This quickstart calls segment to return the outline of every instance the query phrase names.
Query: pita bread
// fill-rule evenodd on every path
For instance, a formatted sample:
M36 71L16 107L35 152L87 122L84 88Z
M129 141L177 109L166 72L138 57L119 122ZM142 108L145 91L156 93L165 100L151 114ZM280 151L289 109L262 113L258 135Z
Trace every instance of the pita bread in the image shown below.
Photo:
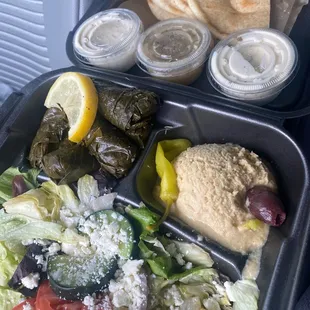
M216 38L221 39L232 33L243 29L252 28L264 28L269 27L270 17L270 0L147 0L150 7L153 13L158 19L163 20L180 17L184 17L195 18L206 24L211 32ZM193 14L189 16L189 10ZM251 12L255 9L255 12Z
M228 36L228 33L225 32L221 32L214 27L207 18L206 16L200 7L196 0L188 0L188 4L198 20L199 20L207 25L210 31L215 37L219 39L223 39Z
M174 15L181 17L186 17L186 13L181 10L177 7L176 8L175 4L173 0L153 0L153 3L157 6L163 10L168 12Z
M154 16L159 20L164 20L171 19L179 17L178 16L164 10L159 7L155 4L153 0L147 0L149 6Z
M205 13L210 23L215 26L218 31L222 32L226 31L230 33L236 32L243 29L252 28L268 28L270 19L270 12L263 11L254 13L232 13L228 11L215 9L209 10L211 9L205 9Z
M230 0L231 6L237 11L241 13L251 13L263 11L270 10L270 0Z
M191 9L190 8L188 2L188 0L172 0L172 1L177 8L186 14L187 17L191 18L195 18L195 16Z
M198 19L206 23L210 29L210 30L216 37L221 39L225 37L225 33L228 34L244 29L249 28L264 28L269 27L270 15L270 6L259 12L251 13L240 13L233 9L230 3L230 0L187 0L192 10Z

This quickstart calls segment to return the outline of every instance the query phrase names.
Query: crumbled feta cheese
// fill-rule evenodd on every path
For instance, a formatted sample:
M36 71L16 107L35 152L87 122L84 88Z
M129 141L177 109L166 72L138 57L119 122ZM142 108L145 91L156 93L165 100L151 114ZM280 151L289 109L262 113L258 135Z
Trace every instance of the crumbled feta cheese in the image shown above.
M178 253L178 250L175 244L174 243L170 243L166 248L166 250L170 255L176 259L178 264L182 266L186 264L185 263L184 258L183 260L184 255L180 253Z
M91 248L85 245L80 244L76 245L69 244L65 243L62 243L61 246L61 250L66 254L72 256L82 256L91 255L93 252Z
M175 244L174 243L170 243L170 244L166 246L166 250L173 258L177 253L177 249Z
M45 262L44 257L43 255L35 255L35 259L36 259L38 265L42 265L43 266Z
M203 236L202 235L198 235L197 237L197 241L202 242L203 240Z
M177 285L172 285L172 287L166 290L164 296L164 297L166 300L170 300L174 305L175 306L181 306L184 302L184 300L183 300L180 292L176 286Z
M42 265L42 270L44 273L47 269L47 266L48 258L58 253L61 249L60 245L58 243L54 242L52 244L44 242L44 245L42 251L45 254L43 255L35 255L34 258L36 259L37 263L37 265Z
M57 243L55 242L53 243L49 246L48 251L50 256L57 254L61 249L60 245Z
M192 269L193 265L191 262L187 262L185 266L185 269L189 270Z
M26 239L28 240L23 240L22 243L22 245L26 246L30 245L34 243L34 239Z
M89 295L85 297L83 301L83 303L86 307L87 305L88 310L95 310L95 297Z
M87 310L103 310L101 309L108 310L113 310L113 308L110 300L108 295L103 296L103 298L97 299L96 298L96 294L94 294L91 296L89 295L84 298L83 303L87 308Z
M101 309L108 310L113 310L113 307L108 295L103 296L102 298L96 299L96 294L92 294L94 295L92 296L89 295L84 298L83 303L87 308L87 310L103 310Z
M24 286L25 287L31 290L38 286L38 285L40 278L40 274L38 273L30 273L29 275L21 279L21 282Z
M23 240L22 243L25 247L26 246L33 244L37 244L43 246L43 247L49 245L51 242L49 240L41 239L26 239L28 240Z
M184 262L183 255L179 253L175 255L175 257L177 261L178 264L182 266L185 265L185 260Z
M68 228L75 228L78 224L81 216L78 214L79 215L74 214L71 210L65 207L64 207L60 209L60 221Z
M28 302L24 305L23 306L23 310L33 310L33 308Z
M132 242L132 236L127 231L122 228L117 221L109 222L107 214L101 213L99 219L94 216L90 216L87 220L81 223L80 227L80 231L88 235L90 240L91 248L98 254L103 254L108 260L117 255L121 257L120 248L120 244L126 244Z
M143 260L129 260L122 266L121 270L118 270L115 275L115 280L111 280L109 287L109 290L112 295L112 302L115 307L128 307L129 310L135 310L140 308L147 303L147 297L148 293L147 282L146 276L141 272L141 269L143 264Z

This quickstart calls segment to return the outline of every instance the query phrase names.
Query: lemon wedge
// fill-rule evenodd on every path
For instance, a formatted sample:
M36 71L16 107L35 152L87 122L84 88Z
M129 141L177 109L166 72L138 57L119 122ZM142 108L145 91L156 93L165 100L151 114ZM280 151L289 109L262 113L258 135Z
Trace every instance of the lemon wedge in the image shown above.
M98 95L95 86L90 78L77 72L68 72L61 75L53 84L49 91L44 105L48 108L60 106L66 114L68 119L70 128L68 135L68 139L73 142L78 143L86 136L94 122L97 113L98 103Z

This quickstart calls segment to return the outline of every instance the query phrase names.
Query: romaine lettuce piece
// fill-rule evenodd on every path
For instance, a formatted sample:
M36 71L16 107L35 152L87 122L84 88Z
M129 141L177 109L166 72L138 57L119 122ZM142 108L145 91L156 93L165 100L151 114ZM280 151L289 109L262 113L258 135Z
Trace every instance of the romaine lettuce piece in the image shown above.
M53 182L53 181L50 181L42 183L41 188L43 188L46 192L55 194L55 195L59 196L62 201L63 206L64 206L71 210L71 211L75 211L78 212L79 210L79 204L80 204L78 199L75 195L71 188L67 185L58 185Z
M183 255L183 258L187 261L191 262L196 265L199 266L203 266L209 268L213 266L214 262L209 254L200 247L196 245L193 243L181 242L177 241L173 241L173 242L176 246L179 253Z
M209 298L208 298L204 300L203 299L203 304L206 309L211 310L221 310L220 304L219 304L215 298L211 297Z
M192 297L199 297L201 301L202 300L208 298L208 297L213 295L216 291L213 285L208 283L198 283L196 284L179 284L178 287L182 295L185 299L188 299Z
M193 297L184 301L182 305L181 305L179 309L182 310L201 310L202 308L200 300L198 297ZM209 308L205 308L209 310L215 310L210 308Z
M173 267L173 263L172 262L171 257L156 257L152 259L147 259L147 263L148 263L153 273L157 276L163 277L167 279L171 275Z
M5 242L0 242L0 286L2 287L6 287L9 281L12 277L23 257L23 255L17 254L14 253L10 251L4 243Z
M23 194L9 200L4 203L3 205L7 213L12 214L23 215L31 217L35 219L49 221L55 221L59 219L59 212L62 204L61 199L57 195L53 193L49 193L44 190L39 188L30 190Z
M255 281L251 280L238 280L236 283L225 282L226 292L229 300L233 302L233 310L257 310L258 306L257 304L259 296L259 290Z
M61 225L56 223L43 221L26 216L22 215L12 214L8 214L1 210L0 211L0 241L13 241L19 243L25 240L32 239L47 239L59 242L63 242L71 244L77 244L81 242L85 243L89 242L87 238L70 229L66 229Z
M170 280L177 280L181 282L182 283L188 284L203 283L212 283L214 279L218 279L218 274L216 270L211 268L196 267L194 268L186 271L180 274L176 274L171 277L170 276Z
M16 306L24 300L23 295L19 293L12 290L1 287L0 288L0 309L3 310L11 310Z
M91 202L99 197L100 193L99 192L98 183L93 177L89 175L84 176L78 180L78 196L82 204L86 205L90 205Z

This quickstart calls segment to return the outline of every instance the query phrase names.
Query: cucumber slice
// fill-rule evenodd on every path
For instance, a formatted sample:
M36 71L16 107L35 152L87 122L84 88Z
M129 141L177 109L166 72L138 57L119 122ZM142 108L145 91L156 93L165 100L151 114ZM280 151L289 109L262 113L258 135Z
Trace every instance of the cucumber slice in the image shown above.
M120 257L124 259L130 258L133 252L134 238L134 234L133 229L129 221L121 214L112 210L94 212L78 228L79 231L89 236L91 245L95 254L81 257L65 255L57 255L49 258L47 271L51 286L55 293L59 296L66 299L81 299L88 295L105 288L108 284L117 269L117 259Z
M134 242L134 231L128 219L118 212L110 210L96 212L87 217L84 223L77 228L82 233L86 234L90 237L90 241L93 247L97 248L97 252L102 251L106 257L110 257L116 255L124 259L129 259L132 254Z
M48 274L51 286L55 293L62 298L75 300L84 298L85 296L93 294L94 292L102 290L106 287L116 271L118 267L116 257L112 260L108 261L104 258L95 256L93 257L74 257L66 255L57 255L50 258L48 264Z

